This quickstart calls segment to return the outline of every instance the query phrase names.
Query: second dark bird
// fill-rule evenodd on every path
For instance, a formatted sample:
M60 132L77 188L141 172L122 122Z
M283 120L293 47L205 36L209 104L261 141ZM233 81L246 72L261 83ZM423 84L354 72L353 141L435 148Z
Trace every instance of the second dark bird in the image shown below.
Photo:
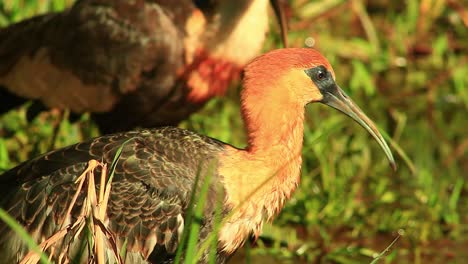
M260 53L268 28L268 0L249 0L231 1L209 0L181 0L177 1L155 0L116 1L106 0L81 0L65 11L37 16L5 28L0 29L0 114L28 100L33 100L48 108L70 109L74 113L90 112L103 133L127 130L137 126L150 127L176 124L203 106L206 101L215 96L224 94L231 81L238 78L241 70L246 63ZM277 15L281 17L280 6L276 0L271 0ZM280 24L284 27L284 19Z

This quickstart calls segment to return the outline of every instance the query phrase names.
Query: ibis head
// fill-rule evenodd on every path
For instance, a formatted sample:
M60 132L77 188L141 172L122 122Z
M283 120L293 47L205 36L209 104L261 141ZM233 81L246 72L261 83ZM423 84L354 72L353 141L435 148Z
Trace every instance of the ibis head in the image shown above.
M254 100L260 100L269 94L276 94L275 102L280 102L286 100L290 100L287 105L295 105L301 107L314 102L319 102L329 106L338 110L350 117L367 130L378 143L383 150L388 159L391 166L394 170L396 166L391 150L374 123L346 94L335 81L335 74L330 64L326 58L314 49L296 48L274 50L273 51L259 57L247 67L246 72L245 86L249 88L244 92L244 108L255 107ZM263 90L263 87L274 87L279 90L275 92ZM284 109L277 109L280 111L288 111L288 108ZM250 103L253 106L245 106Z

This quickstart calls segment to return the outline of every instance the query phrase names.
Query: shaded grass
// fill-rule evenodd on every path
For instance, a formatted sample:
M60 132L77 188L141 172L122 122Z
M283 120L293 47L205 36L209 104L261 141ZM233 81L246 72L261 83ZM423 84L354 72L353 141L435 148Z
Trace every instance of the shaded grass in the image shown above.
M463 202L468 196L466 172L468 167L466 128L468 124L466 117L468 107L466 41L468 37L467 26L452 1L410 1L404 4L386 1L308 1L296 0L291 3L293 13L290 25L290 46L304 46L306 38L329 59L334 67L338 82L361 107L388 135L397 153L399 166L397 173L392 173L378 146L362 129L347 118L330 109L316 105L308 107L303 155L304 159L301 185L272 227L265 227L264 236L274 242L268 244L260 241L249 250L251 259L260 256L286 263L298 262L369 263L390 244L401 228L407 232L380 261L384 263L422 263L435 254L439 262L462 261L466 255L456 244L463 244L468 230L468 204ZM0 118L0 166L5 169L47 150L58 114L41 115L30 123L25 122L25 113L23 109ZM200 112L180 125L238 146L245 146L245 136L239 116L238 89L232 87L227 98L213 100ZM75 124L62 119L55 146L60 147L96 135L97 131L85 116ZM21 8L1 6L0 20L2 25L54 7L53 1L42 1L38 4L26 1L16 1L23 4ZM268 39L265 50L279 46L279 37L275 35Z
M1 221L3 221L17 234L21 237L21 238L28 246L33 252L39 255L40 261L40 262L44 264L48 264L51 263L48 259L46 255L42 252L41 248L37 245L33 239L25 229L15 220L17 219L12 218L4 209L0 208L0 217Z

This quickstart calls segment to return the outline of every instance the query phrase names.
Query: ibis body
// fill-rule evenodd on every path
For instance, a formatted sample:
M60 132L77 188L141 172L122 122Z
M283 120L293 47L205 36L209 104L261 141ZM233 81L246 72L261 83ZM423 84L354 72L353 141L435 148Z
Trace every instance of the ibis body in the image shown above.
M265 54L252 61L245 70L241 102L242 115L246 125L248 136L248 145L244 148L237 148L214 139L185 130L171 127L120 133L104 136L48 153L26 162L0 176L0 191L4 194L0 206L10 214L40 243L57 232L61 222L70 223L78 217L86 194L81 192L70 215L66 215L65 211L77 189L75 181L85 170L89 160L95 159L110 164L121 147L121 155L117 160L107 212L107 224L109 231L115 235L117 247L126 246L125 260L130 263L171 263L180 244L182 233L190 228L186 223L192 193L196 199L201 195L199 183L209 183L208 197L203 208L203 218L199 219L200 229L197 248L201 248L214 229L217 233L217 263L222 263L251 235L258 236L265 221L272 220L298 185L300 173L305 107L310 102L322 102L340 110L359 122L377 140L393 165L394 163L390 150L374 125L335 83L333 70L327 60L318 52L312 49L280 49ZM5 223L0 223L0 256L12 262L22 259L28 251L26 244ZM71 240L65 238L56 244L54 260L59 252L71 258L76 254L80 239ZM221 213L222 224L219 229L214 228L216 211ZM208 262L208 252L203 252L200 263Z
M61 12L42 15L0 29L0 112L5 112L29 99L37 102L30 109L31 117L44 108L68 109L75 113L91 112L101 131L107 133L128 130L137 127L153 127L176 124L203 106L206 101L215 96L224 94L231 81L238 78L241 70L245 64L260 53L268 27L268 0L213 1L203 0L179 0L175 1L153 0L78 0L72 7Z

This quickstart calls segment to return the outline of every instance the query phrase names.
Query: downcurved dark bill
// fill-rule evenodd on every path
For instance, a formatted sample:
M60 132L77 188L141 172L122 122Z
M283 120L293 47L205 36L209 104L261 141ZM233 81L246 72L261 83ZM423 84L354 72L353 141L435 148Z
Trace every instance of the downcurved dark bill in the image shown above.
M270 2L272 6L280 26L281 34L281 39L283 43L284 48L288 48L287 33L287 20L285 15L284 8L285 3L283 1L285 0L270 0Z
M375 125L364 113L344 92L336 83L334 89L328 89L321 94L323 94L323 98L321 102L338 110L342 112L347 115L353 119L368 131L375 139L381 147L385 153L388 159L393 170L396 170L396 164L394 158L390 149L382 136Z

